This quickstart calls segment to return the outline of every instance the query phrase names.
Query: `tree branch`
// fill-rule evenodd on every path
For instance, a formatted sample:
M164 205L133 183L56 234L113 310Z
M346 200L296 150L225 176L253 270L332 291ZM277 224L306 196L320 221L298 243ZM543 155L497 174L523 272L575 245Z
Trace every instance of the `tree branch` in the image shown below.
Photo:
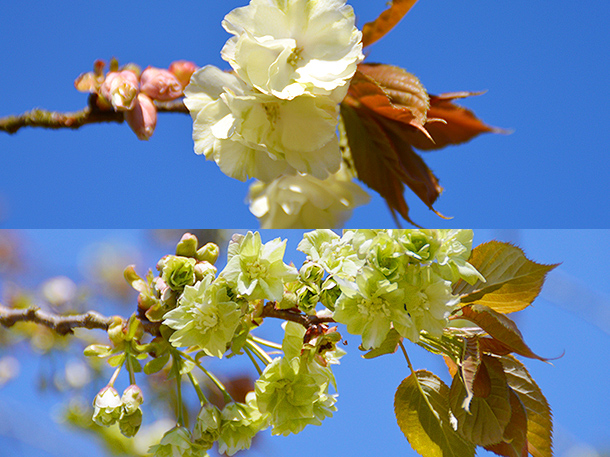
M4 131L10 134L14 134L20 129L24 127L39 127L51 129L59 129L64 128L77 129L88 124L115 122L121 124L124 120L124 113L111 110L101 110L96 106L95 101L97 95L93 94L89 96L89 105L80 111L65 113L50 111L37 108L20 115L13 115L0 118L0 131ZM171 112L184 113L188 114L188 110L184 104L182 98L167 102L155 102L158 112Z
M261 317L272 317L294 322L302 325L306 328L323 323L335 323L336 321L330 317L321 317L304 314L299 311L290 309L279 309L275 308L275 302L267 302L263 307Z
M94 311L90 311L84 314L70 315L63 316L47 312L42 310L38 307L33 306L25 309L16 309L7 307L0 304L0 325L7 327L11 327L18 322L32 322L45 326L61 335L65 335L73 333L74 328L100 329L107 330L114 320L113 317L106 317Z

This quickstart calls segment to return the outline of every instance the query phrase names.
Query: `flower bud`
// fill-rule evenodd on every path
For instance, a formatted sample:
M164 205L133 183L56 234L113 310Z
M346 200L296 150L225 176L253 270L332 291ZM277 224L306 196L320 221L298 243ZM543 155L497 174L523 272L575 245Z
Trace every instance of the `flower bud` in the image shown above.
M129 415L122 415L118 422L119 424L119 428L122 434L127 437L132 437L136 435L141 425L142 421L142 410L138 409Z
M124 343L125 339L125 335L123 331L123 321L119 316L115 316L107 331L109 338L113 344L114 348L120 348Z
M189 84L191 76L198 68L194 63L189 61L183 60L179 60L171 63L169 67L169 71L174 74L181 84L183 88Z
M74 85L77 90L81 92L86 92L93 93L97 92L102 82L103 78L96 76L94 72L86 72L88 73L83 73L76 78Z
M324 268L320 265L316 263L312 262L305 262L299 271L300 278L304 282L311 282L316 283L320 281L323 277L325 272Z
M217 269L213 265L206 261L198 262L195 266L195 270L196 280L199 281L203 280L206 276L210 275L212 277L212 281L216 277Z
M141 389L137 385L133 384L124 390L121 400L123 407L123 411L122 411L124 415L130 415L136 412L139 408L143 402L143 397Z
M107 74L105 79L100 88L100 94L106 99L111 102L115 110L127 111L133 109L135 105L138 92L138 88L139 84L137 76L131 71L126 70L118 72L111 72Z
M197 259L201 261L206 261L213 265L218 258L220 251L219 246L214 243L209 242L202 247L197 251Z
M200 445L202 449L207 450L211 448L220 435L221 413L217 407L208 403L202 407L197 417L195 426L192 435L193 441Z
M162 278L172 290L181 291L186 285L193 285L195 281L195 273L194 269L196 260L188 257L176 256L169 255L162 259Z
M190 457L195 455L197 448L191 441L191 432L186 428L177 426L164 434L159 444L150 447L149 452L155 456L153 457Z
M104 426L109 426L118 420L122 411L121 405L122 406L121 398L116 390L112 387L106 385L96 396L93 403L94 408L93 421L99 425Z
M175 75L168 70L151 67L147 67L141 75L140 86L140 90L154 100L167 101L175 99L182 96L182 85Z
M185 233L181 238L176 248L176 255L179 256L192 257L196 257L198 244L198 240L196 236L190 233Z
M125 118L127 122L136 135L141 140L148 140L153 134L156 126L157 118L157 110L152 100L147 95L140 93L135 100L133 109L125 113Z

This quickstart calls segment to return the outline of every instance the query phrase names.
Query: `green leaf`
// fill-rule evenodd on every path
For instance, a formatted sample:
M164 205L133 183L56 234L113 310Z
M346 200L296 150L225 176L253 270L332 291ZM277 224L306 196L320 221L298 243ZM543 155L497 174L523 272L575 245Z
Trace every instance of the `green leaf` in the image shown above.
M509 457L528 457L527 436L527 414L524 406L517 394L513 390L509 388L509 397L511 408L511 418L504 432L503 439L501 442L489 446L485 446L486 449L502 456Z
M88 357L92 357L94 356L102 358L109 356L112 352L112 348L109 346L97 344L91 344L84 349L84 355Z
M403 339L396 330L393 328L391 328L385 339L380 346L376 348L371 350L362 356L363 358L368 359L374 358L382 355L394 353L398 350L399 342Z
M476 302L487 306L501 313L509 313L521 310L530 305L540 292L545 279L546 274L558 265L544 265L528 260L521 249L511 244L496 241L492 241L478 246L472 251L469 261L486 279L485 283L478 281L473 285L461 280L454 286L453 293L460 296L462 304Z
M123 364L127 355L123 352L120 353L115 355L109 358L108 361L109 365L113 367L117 367Z
M528 450L531 455L535 457L552 457L552 416L550 407L540 388L535 382L530 375L523 364L511 355L505 356L499 358L504 368L508 383L518 396L525 407L527 414L527 432Z
M458 430L463 437L474 444L483 446L497 443L502 440L505 429L511 419L511 409L509 397L509 390L501 363L492 357L483 355L477 376L477 381L482 386L474 389L474 395L470 403L470 414L462 406L467 395L463 382L459 376L454 376L449 396L449 404L458 424Z
M160 356L151 360L147 363L145 365L143 369L144 373L148 375L153 374L158 372L166 365L169 360L170 354L167 352Z
M449 388L434 374L424 370L419 370L402 381L396 392L394 406L398 425L411 445L420 455L428 457L463 457L474 456L475 446L461 438L451 425L451 421L448 400Z
M532 352L525 342L521 333L514 322L509 318L503 314L495 311L484 305L476 304L471 305L467 305L461 308L462 318L471 321L483 329L493 338L506 347L511 351L526 357L533 358L544 361L549 360L539 356Z

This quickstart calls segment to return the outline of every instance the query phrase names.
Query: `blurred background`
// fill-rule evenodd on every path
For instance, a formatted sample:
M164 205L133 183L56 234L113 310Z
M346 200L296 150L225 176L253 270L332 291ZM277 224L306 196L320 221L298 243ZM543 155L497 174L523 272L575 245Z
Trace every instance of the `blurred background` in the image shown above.
M608 425L610 368L606 361L610 339L610 292L607 260L610 256L610 230L475 230L474 245L493 239L512 242L523 248L528 258L542 264L562 263L550 273L539 298L527 310L512 314L532 350L544 357L564 356L549 363L525 359L526 366L546 396L553 410L555 456L598 457L610 455ZM99 330L79 331L77 337L60 337L39 326L18 324L11 329L0 327L0 456L53 457L84 455L96 457L136 456L146 452L149 441L173 426L174 411L170 406L174 390L153 377L145 393L144 424L136 439L108 448L108 441L91 431L91 404L97 391L106 384L113 371L103 360L90 365L81 352L85 345L96 340L107 342L105 333ZM164 255L172 252L184 231L195 233L202 244L210 240L219 243L223 254L233 231L213 230L1 230L0 235L0 304L19 307L33 303L58 313L95 310L107 315L119 314L126 317L136 311L136 294L123 279L123 269L132 263L141 277ZM274 438L269 431L261 433L252 449L239 454L257 456L308 456L329 452L350 456L389 455L416 456L394 421L393 400L395 389L410 372L400 353L365 361L359 356L359 338L348 335L342 325L339 329L347 340L346 355L334 369L339 391L338 411L320 427L308 426L301 434ZM246 356L214 362L209 366L238 392L248 389L256 373ZM435 372L448 383L449 376L442 360L409 343L406 347L414 366ZM296 250L303 231L264 231L260 233L265 242L278 237L288 240L285 259L299 267L306 256ZM262 337L281 342L280 322L268 319L256 334ZM119 392L129 384L127 373L121 373L116 384ZM224 253L216 264L220 272L226 261ZM145 375L135 374L139 385ZM481 451L477 455L494 455Z
M512 135L483 135L467 144L422 154L445 190L434 207L454 220L444 221L427 209L408 189L405 194L413 220L420 225L446 227L607 227L610 157L607 153L608 129L604 126L609 98L607 87L610 3L593 0L541 2L518 0L512 2L420 0L392 32L367 50L367 61L398 65L417 76L431 94L467 90L489 92L461 101L488 124L512 130ZM42 227L132 228L168 226L255 227L259 224L244 203L249 186L223 175L215 164L193 153L190 117L178 114L161 114L153 138L141 143L125 124L91 125L76 131L24 129L13 135L0 132L0 225L7 228ZM228 69L219 52L229 36L219 23L229 10L246 4L247 0L186 0L169 6L167 2L107 0L102 5L74 0L51 2L37 0L3 1L0 22L0 117L21 113L37 107L61 111L78 111L86 105L86 95L76 91L72 84L77 75L91 70L94 60L115 57L123 64L129 62L166 68L173 60L184 59ZM394 223L382 199L375 196L370 204L355 210L346 227L394 227ZM351 0L359 27L378 16L386 6L386 0Z

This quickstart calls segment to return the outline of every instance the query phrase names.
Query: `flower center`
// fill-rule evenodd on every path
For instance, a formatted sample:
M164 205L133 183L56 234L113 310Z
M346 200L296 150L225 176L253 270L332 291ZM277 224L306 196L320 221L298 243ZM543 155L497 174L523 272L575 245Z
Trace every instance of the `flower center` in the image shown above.
M361 301L358 305L358 309L361 314L367 315L375 317L376 316L383 315L389 317L390 315L390 311L386 301L378 297L376 297L371 300L365 300Z
M259 261L257 260L247 266L247 273L250 278L255 279L267 276L267 266Z
M298 66L299 62L303 59L301 55L302 51L302 49L297 47L295 47L290 55L287 59L287 63L291 66L296 69Z

